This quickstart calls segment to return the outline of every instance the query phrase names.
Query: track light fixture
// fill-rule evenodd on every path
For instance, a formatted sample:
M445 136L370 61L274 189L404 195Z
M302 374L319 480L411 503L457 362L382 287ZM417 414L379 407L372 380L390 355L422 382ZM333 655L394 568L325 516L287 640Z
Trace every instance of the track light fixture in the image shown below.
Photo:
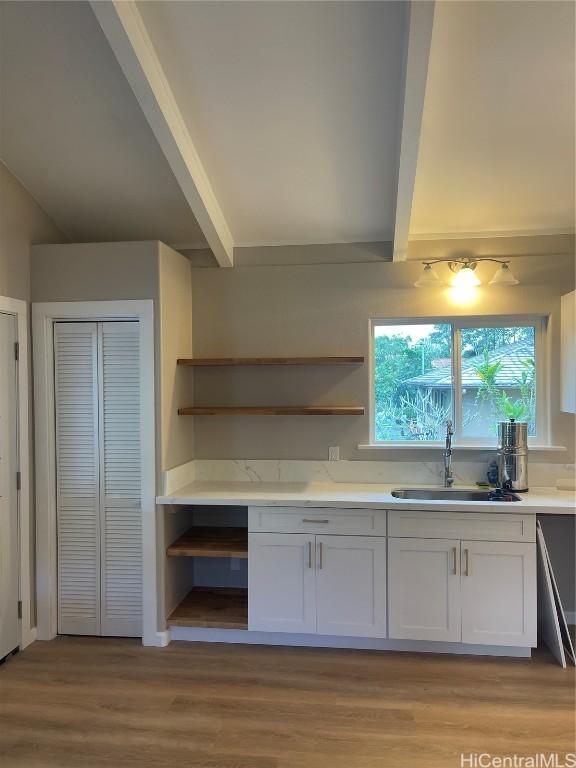
M441 286L443 282L433 269L433 265L445 263L454 274L449 284L456 288L469 290L482 284L475 272L478 262L490 261L499 265L498 269L488 284L503 287L509 287L520 284L510 269L510 262L489 257L462 257L455 259L434 259L423 261L423 271L414 286L420 288Z

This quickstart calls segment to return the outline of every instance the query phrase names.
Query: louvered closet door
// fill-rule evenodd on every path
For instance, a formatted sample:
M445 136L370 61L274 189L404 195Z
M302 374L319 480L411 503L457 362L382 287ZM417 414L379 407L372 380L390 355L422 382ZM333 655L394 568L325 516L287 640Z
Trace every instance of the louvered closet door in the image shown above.
M140 636L142 632L142 565L140 399L139 327L137 322L104 322L99 325L99 371L102 384L100 391L101 529L102 533L101 606L101 635Z
M57 323L54 328L57 488L58 585L58 632L64 634L100 634L100 545L99 472L97 351L98 332L96 323Z
M55 323L55 379L57 458L58 596L58 632L64 634L140 636L142 624L142 586L139 325L135 322Z

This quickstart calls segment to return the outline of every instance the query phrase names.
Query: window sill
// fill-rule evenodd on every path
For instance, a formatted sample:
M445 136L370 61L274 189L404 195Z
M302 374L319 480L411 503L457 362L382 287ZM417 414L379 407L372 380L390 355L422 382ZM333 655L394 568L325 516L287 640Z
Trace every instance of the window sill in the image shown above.
M438 451L444 449L444 442L439 442L435 444L429 443L418 444L416 441L409 443L379 443L361 444L357 445L357 450L411 450L416 451L427 450ZM493 443L491 444L476 444L452 445L453 451L497 451L497 446ZM532 444L528 444L529 451L548 452L567 452L566 446Z

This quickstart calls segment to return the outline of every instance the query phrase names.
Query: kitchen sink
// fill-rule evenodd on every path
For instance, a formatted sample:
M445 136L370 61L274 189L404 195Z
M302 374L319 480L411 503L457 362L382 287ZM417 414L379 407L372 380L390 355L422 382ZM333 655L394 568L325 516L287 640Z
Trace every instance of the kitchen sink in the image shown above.
M520 497L513 493L508 491L484 490L469 490L445 488L420 488L416 489L396 489L392 491L392 496L399 499L428 500L471 501L498 502L514 502L521 501Z

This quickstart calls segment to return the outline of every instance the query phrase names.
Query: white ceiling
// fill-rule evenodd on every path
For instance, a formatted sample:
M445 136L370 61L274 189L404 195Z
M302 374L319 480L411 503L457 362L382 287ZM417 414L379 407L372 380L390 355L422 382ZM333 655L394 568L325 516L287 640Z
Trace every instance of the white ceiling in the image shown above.
M563 232L574 229L574 4L552 0L437 1L429 59L430 5L404 2L218 1L169 0L114 4L79 2L1 2L0 156L71 240L159 239L187 248L206 244L199 220L220 264L231 264L232 246L368 243L395 240L394 253L403 251L398 220L410 221L411 239Z
M410 231L411 235L471 233L477 234L569 231L575 227L574 170L575 63L574 48L575 5L571 2L509 2L501 0L497 2L438 2L436 7Z
M1 69L0 154L10 169L30 191L63 232L76 241L155 239L196 243L204 239L163 154L88 4L73 2L1 2L0 6L1 36L0 43Z
M405 9L401 3L345 2L163 2L141 2L137 4L237 245L254 245L388 240L392 238L401 94L402 54Z

